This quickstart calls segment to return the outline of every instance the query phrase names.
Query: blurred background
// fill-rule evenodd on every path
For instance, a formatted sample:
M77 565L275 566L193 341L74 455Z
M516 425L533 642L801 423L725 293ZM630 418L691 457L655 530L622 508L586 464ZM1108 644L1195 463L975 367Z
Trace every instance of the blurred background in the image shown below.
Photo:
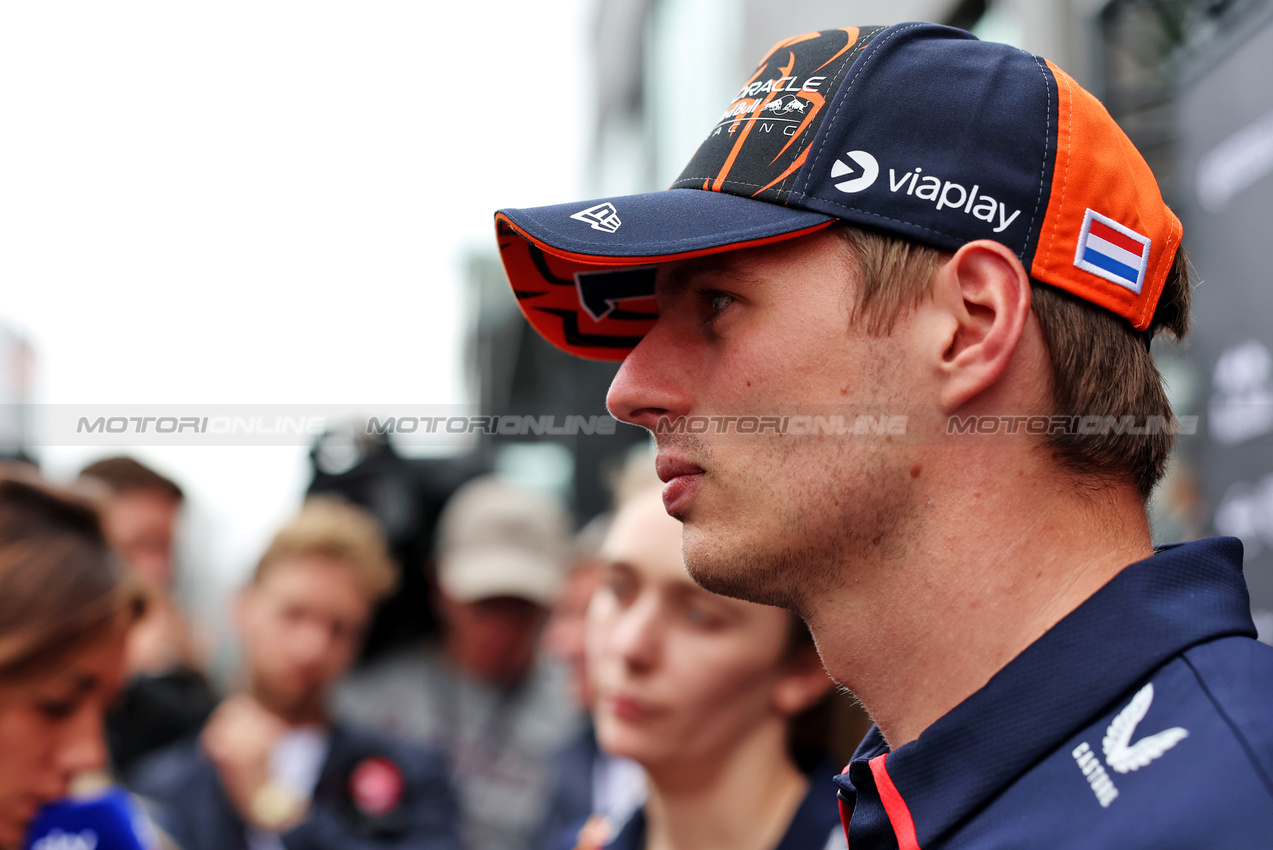
M759 55L780 37L808 30L919 19L948 23L1047 56L1099 96L1145 154L1186 227L1186 245L1198 271L1195 334L1187 347L1154 347L1180 415L1198 416L1197 434L1180 438L1177 461L1153 508L1160 543L1218 533L1241 535L1261 635L1273 635L1273 362L1264 241L1273 213L1273 87L1273 4L1259 0L568 0L466 4L310 2L60 2L0 4L0 260L0 444L66 481L93 459L124 451L180 483L186 494L178 551L178 596L207 634L273 531L309 491L339 491L376 512L410 576L427 556L435 513L458 483L489 469L564 497L580 527L607 507L606 480L644 435L621 424L609 435L365 434L357 415L599 415L614 366L568 359L527 331L504 280L492 236L493 210L656 189L670 184ZM254 421L220 438L77 432L66 423L140 412Z

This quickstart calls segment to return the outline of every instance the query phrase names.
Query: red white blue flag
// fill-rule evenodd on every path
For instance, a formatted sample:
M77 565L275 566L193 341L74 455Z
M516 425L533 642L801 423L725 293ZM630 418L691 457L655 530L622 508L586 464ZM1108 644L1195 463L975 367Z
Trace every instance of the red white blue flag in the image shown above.
M1137 294L1141 291L1150 253L1151 239L1106 216L1097 213L1089 208L1086 212L1078 241L1074 264L1079 268L1122 286Z

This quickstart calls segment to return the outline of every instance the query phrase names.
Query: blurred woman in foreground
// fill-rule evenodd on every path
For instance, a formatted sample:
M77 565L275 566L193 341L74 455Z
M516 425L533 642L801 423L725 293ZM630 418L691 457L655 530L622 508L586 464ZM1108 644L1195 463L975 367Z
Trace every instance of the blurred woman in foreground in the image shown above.
M65 795L75 775L104 767L107 758L102 733L102 714L122 682L127 631L143 607L140 595L105 542L96 512L83 502L50 489L35 478L7 472L0 473L0 849L20 846L27 825L42 805Z
M578 835L577 846L638 850L677 848L747 850L820 850L843 842L834 787L828 781L835 768L828 762L812 779L798 769L789 746L791 719L824 697L832 686L802 623L787 611L714 595L694 585L681 564L681 524L665 513L658 488L648 488L632 496L616 515L601 551L605 575L588 611L588 669L597 693L596 726L601 748L641 763L648 775L648 803L624 824L589 823Z

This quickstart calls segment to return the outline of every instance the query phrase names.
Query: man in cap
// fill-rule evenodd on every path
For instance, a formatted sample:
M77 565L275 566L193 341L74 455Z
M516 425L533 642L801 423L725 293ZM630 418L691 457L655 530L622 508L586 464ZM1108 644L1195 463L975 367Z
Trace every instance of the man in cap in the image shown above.
M465 846L495 850L525 850L540 823L554 783L554 755L574 738L581 722L570 696L564 667L540 662L537 639L564 579L570 556L569 516L554 498L506 483L492 476L470 481L451 498L438 522L437 597L445 632L441 647L411 648L352 676L338 696L338 710L353 721L398 737L439 747L448 754L461 808Z
M763 58L670 191L496 214L501 254L524 314L547 339L581 356L624 360L607 399L612 414L655 432L666 510L683 521L683 554L690 574L712 591L792 608L808 621L829 672L860 698L876 723L838 783L850 847L1266 847L1273 830L1273 650L1256 642L1236 539L1217 539L1154 550L1144 504L1165 470L1176 424L1148 347L1154 332L1184 335L1190 296L1179 222L1164 203L1149 167L1100 104L1054 65L1018 50L927 23L815 32L781 42Z

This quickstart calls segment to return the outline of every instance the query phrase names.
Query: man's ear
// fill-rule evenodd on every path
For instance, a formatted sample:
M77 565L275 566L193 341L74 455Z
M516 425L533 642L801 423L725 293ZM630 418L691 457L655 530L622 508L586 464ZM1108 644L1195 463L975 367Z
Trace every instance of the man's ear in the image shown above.
M788 668L773 691L772 698L774 707L781 715L790 717L812 706L832 689L834 683L826 671L815 649L811 646L788 661Z
M941 402L946 409L956 409L995 384L1007 368L1016 350L1031 309L1031 292L1029 278L1022 264L1008 247L990 240L977 240L964 245L939 269L933 284L933 305L938 308L940 335L936 338L941 347L938 369L942 378Z

